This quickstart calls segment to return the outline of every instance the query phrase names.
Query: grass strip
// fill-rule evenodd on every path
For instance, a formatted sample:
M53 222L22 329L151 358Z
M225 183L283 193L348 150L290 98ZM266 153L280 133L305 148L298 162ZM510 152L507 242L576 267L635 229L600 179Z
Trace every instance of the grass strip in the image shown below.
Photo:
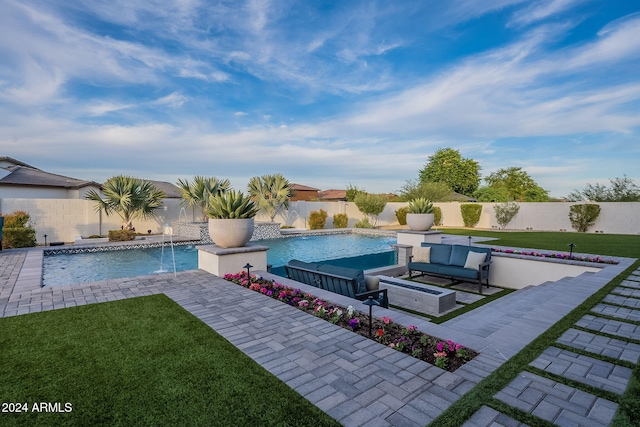
M0 379L0 402L28 403L28 413L0 413L0 422L3 426L174 425L226 426L230 425L335 426L339 424L263 368L194 316L164 295L154 295L0 319ZM67 402L72 405L72 412L33 412L33 405L40 402L59 402L64 409Z
M636 364L626 360L622 360L618 359L608 356L594 353L578 348L557 342L552 345L557 348L575 353L581 355L593 358L602 361L631 369L635 368Z
M590 312L589 314L594 316L608 320L613 320L630 324L636 325L640 325L640 321L633 320L622 318L624 317L618 317L605 314L598 312Z
M574 329L602 336L609 338L628 342L638 344L640 345L640 339L636 339L613 334L602 331L595 330L575 325L573 327ZM585 314L591 314L590 312ZM619 320L618 318L613 320Z
M433 427L454 427L462 425L467 420L484 404L493 396L509 384L521 372L547 348L553 345L562 334L571 327L586 314L614 288L632 272L640 266L640 260L635 263L590 297L542 334L483 380L475 387L455 402L429 425ZM625 416L638 425L640 418L636 418L637 412L625 412ZM626 396L629 390L623 395Z
M557 427L557 425L533 415L518 408L510 406L496 398L489 398L485 405L512 418L520 422L530 426L541 427Z
M534 231L498 231L447 228L440 230L447 234L484 237L498 239L480 243L488 245L505 246L556 251L569 253L568 243L576 244L574 252L597 255L603 255L634 258L640 258L640 235L602 234L568 232Z

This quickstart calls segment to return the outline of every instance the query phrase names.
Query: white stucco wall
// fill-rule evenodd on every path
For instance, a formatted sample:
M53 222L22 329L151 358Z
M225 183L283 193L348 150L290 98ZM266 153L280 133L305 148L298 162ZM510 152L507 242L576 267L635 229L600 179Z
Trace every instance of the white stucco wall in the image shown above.
M107 217L94 211L95 203L84 199L18 198L0 198L0 213L10 213L17 210L27 211L31 215L39 244L44 242L44 234L48 235L47 242L56 241L73 242L76 236L88 236L94 234L106 235L109 229L120 229L121 220L118 216ZM561 230L574 231L568 219L569 209L572 203L522 203L520 211L514 220L508 225L507 229L516 230L557 231ZM589 232L601 231L608 234L640 234L640 203L599 203L601 210L600 216ZM363 217L353 202L322 202L300 201L290 203L290 210L283 215L278 215L275 221L301 228L307 227L309 213L314 210L325 209L328 214L326 228L333 228L332 217L337 213L347 213L350 227ZM136 230L143 233L151 229L153 233L161 232L164 225L180 220L194 221L200 219L201 215L198 209L187 208L181 212L180 199L164 199L158 219L133 221ZM435 203L443 210L443 225L450 227L463 227L459 202ZM378 226L397 224L395 211L407 203L388 203L378 220ZM476 228L490 229L497 226L493 209L494 203L484 203L480 221ZM269 221L265 215L258 215L256 219L260 221Z

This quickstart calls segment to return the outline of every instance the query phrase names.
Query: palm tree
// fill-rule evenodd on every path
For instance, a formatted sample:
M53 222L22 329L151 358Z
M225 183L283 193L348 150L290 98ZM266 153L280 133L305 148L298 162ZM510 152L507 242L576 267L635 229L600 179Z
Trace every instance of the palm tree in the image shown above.
M180 188L182 195L182 204L191 207L199 206L203 212L208 208L209 197L223 194L231 189L231 185L229 180L220 180L215 177L194 176L192 183L191 181L179 179L176 184ZM203 213L203 220L206 220L206 214Z
M267 175L252 177L249 182L248 187L248 192L260 210L264 212L270 217L270 221L273 222L276 215L284 209L289 208L289 200L292 195L292 190L289 181L280 174Z
M136 178L122 175L109 178L102 186L102 191L104 197L94 190L90 190L84 198L90 200L97 202L96 211L101 212L103 209L108 217L113 213L118 214L122 220L122 228L130 230L134 228L132 222L135 219L144 219L157 217L156 209L160 207L165 196L163 191L159 189L151 182Z

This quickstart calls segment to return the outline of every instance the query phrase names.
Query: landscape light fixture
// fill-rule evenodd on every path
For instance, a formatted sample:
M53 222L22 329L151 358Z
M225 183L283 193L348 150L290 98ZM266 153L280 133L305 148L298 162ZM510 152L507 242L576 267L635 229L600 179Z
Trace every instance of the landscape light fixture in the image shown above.
M248 263L242 268L245 268L247 271L247 275L249 281L250 279L250 268L254 267L250 264Z
M363 302L363 304L368 306L369 308L369 337L372 337L372 307L374 306L378 306L381 304L376 300L374 300L372 296L369 296L368 299Z
M472 236L468 236L468 246L471 246Z
M569 243L568 245L570 248L570 258L572 258L572 255L573 249L576 245L573 243Z
M44 245L46 248L47 244L47 236L49 235L45 234L43 235L44 239Z

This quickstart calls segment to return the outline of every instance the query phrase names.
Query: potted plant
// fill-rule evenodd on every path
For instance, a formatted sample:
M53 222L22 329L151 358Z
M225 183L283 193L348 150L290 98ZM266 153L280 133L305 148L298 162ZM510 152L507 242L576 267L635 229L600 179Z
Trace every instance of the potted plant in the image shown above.
M251 238L254 230L254 218L257 212L257 208L251 199L238 191L228 191L221 194L210 195L209 202L206 212L209 218L208 223L208 229L211 238L216 245L223 248L238 247L244 246Z
M434 225L433 203L429 200L425 198L417 198L410 201L407 210L406 222L410 229L416 231L427 231Z

